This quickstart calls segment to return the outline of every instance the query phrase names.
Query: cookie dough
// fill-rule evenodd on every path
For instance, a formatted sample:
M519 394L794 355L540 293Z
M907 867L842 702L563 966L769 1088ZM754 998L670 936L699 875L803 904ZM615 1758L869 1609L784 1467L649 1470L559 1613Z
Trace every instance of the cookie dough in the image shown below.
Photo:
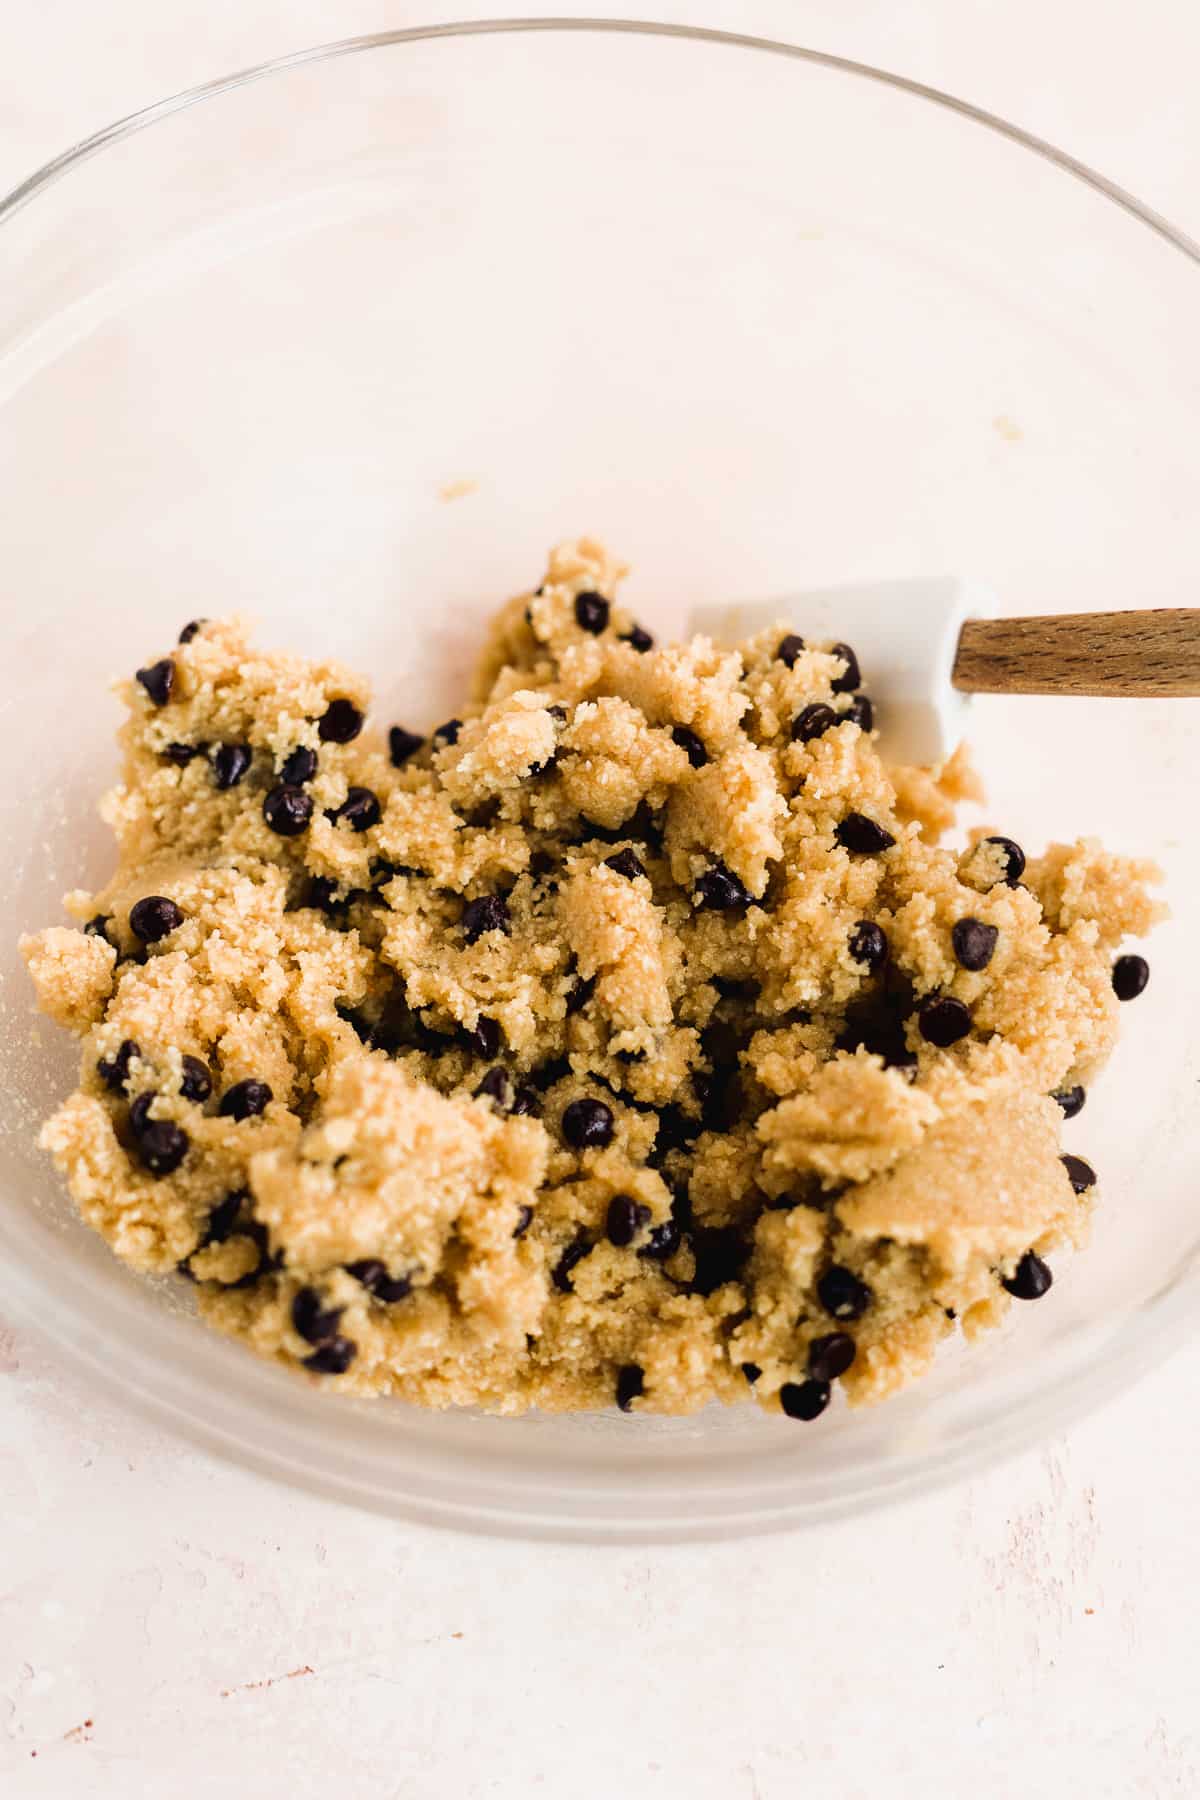
M77 929L50 928L22 944L43 1010L83 1040L81 1083L41 1131L81 1213L135 1269L187 1276L210 1323L337 1390L508 1412L605 1407L674 1414L747 1398L801 1420L821 1414L836 1380L852 1402L880 1400L919 1374L952 1331L974 1335L1051 1284L1047 1253L1084 1239L1095 1175L1059 1149L1059 1128L1111 1051L1117 1030L1114 951L1156 920L1155 869L1086 841L1028 859L1012 839L984 829L955 849L938 842L976 783L962 751L939 769L885 767L853 649L805 644L786 624L733 648L704 640L658 646L616 598L623 567L587 539L555 550L542 584L498 613L469 702L433 732L367 730L368 684L345 667L254 649L240 621L197 621L125 686L124 780L103 802L120 865L103 891L66 897Z

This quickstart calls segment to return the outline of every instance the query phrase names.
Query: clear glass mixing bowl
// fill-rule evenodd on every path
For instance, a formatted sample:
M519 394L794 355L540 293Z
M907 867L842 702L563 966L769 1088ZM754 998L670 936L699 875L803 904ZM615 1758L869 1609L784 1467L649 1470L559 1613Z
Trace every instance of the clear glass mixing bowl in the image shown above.
M68 153L0 205L0 476L2 483L3 992L0 1297L35 1319L89 1374L215 1450L299 1485L392 1513L471 1528L611 1540L752 1532L848 1513L977 1467L1067 1422L1165 1355L1196 1304L1198 967L1189 939L1200 712L1191 702L980 701L973 733L997 824L1025 841L1093 832L1163 860L1177 917L1152 943L1153 978L1111 1068L1066 1136L1102 1171L1103 1197L1092 1249L1060 1264L1052 1296L885 1408L798 1425L744 1407L680 1422L610 1416L504 1421L337 1400L217 1339L191 1317L183 1284L134 1279L75 1218L34 1138L35 1126L74 1078L75 1047L33 1013L15 935L56 918L63 890L103 878L111 853L94 802L114 769L112 677L159 653L189 616L239 608L256 616L264 640L344 657L375 672L382 720L445 715L490 605L534 578L550 541L586 530L603 536L636 564L631 600L655 629L680 627L689 604L866 578L954 572L990 580L1007 609L1026 612L1194 603L1200 560L1200 278L1195 247L1135 203L1000 122L899 80L801 51L672 28L538 24L407 31L314 51L162 103Z

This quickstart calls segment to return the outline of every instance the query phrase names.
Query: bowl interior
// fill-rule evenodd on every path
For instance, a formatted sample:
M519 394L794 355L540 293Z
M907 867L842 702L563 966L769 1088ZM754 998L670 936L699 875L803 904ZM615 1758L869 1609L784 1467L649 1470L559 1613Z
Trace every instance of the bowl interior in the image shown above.
M1028 843L1092 833L1163 861L1177 915L1150 947L1155 977L1068 1142L1100 1168L1103 1194L1093 1248L1060 1269L1052 1295L973 1353L948 1354L923 1386L874 1414L835 1410L808 1432L746 1408L693 1420L431 1418L394 1405L337 1402L215 1340L189 1316L186 1291L132 1279L76 1220L32 1138L74 1075L74 1049L33 1014L15 936L59 917L62 891L102 880L111 856L94 804L114 772L112 678L163 652L188 617L240 609L271 643L341 656L374 674L378 723L431 724L451 710L489 608L534 578L549 542L587 530L632 560L631 602L657 632L679 631L693 603L793 592L838 581L951 572L985 579L1014 613L1187 604L1200 566L1194 266L1135 219L1027 150L909 94L794 58L675 36L547 31L409 39L303 64L173 113L78 165L0 228L0 472L6 497L0 717L8 779L0 792L4 917L0 1247L9 1291L97 1371L224 1450L371 1505L497 1529L637 1535L762 1528L863 1504L1027 1439L1154 1358L1174 1331L1197 1247L1195 959L1186 954L1189 884L1200 871L1190 822L1200 730L1189 702L978 701L973 735L995 825Z

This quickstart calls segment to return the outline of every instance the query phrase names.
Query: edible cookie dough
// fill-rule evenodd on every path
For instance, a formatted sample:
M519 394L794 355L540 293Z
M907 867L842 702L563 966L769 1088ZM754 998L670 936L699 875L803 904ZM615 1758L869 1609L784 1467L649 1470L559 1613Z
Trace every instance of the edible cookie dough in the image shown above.
M822 1413L837 1380L853 1403L884 1398L925 1369L948 1334L974 1335L1051 1285L1047 1253L1083 1240L1096 1177L1083 1160L1060 1155L1059 1129L1114 1046L1119 1001L1144 987L1146 964L1115 949L1155 921L1154 868L1084 841L1028 859L1011 838L981 831L964 849L938 845L975 782L962 752L938 769L885 767L853 649L806 644L784 625L733 648L703 640L658 646L616 599L622 566L586 539L553 552L543 585L503 607L484 646L474 696L431 734L367 731L368 684L345 667L253 649L240 621L197 621L125 686L124 779L102 804L120 849L117 874L100 893L67 896L78 929L50 928L22 944L44 1011L83 1040L81 1083L41 1132L82 1214L135 1269L186 1275L208 1322L336 1389L504 1412L608 1406L671 1414L748 1398L802 1420Z

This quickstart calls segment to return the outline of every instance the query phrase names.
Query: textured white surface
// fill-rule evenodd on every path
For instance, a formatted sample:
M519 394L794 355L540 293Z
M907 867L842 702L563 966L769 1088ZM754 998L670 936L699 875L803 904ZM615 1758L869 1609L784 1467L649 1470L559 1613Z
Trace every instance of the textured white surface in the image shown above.
M0 1333L0 1794L74 1800L401 1796L406 1800L626 1795L771 1800L804 1792L835 1800L912 1794L1158 1796L1200 1794L1200 1645L1192 1600L1200 1572L1195 1516L1200 1348L1061 1441L962 1488L877 1518L796 1538L667 1552L549 1548L442 1537L306 1501L208 1461L91 1396L36 1342ZM1193 92L1200 18L1177 0L1145 0L1134 25L1127 8L1085 0L922 0L657 2L656 16L770 32L875 61L961 92L1066 145L1197 233L1200 127ZM168 91L312 40L486 9L359 0L41 1L7 32L0 102L0 189L77 135Z

